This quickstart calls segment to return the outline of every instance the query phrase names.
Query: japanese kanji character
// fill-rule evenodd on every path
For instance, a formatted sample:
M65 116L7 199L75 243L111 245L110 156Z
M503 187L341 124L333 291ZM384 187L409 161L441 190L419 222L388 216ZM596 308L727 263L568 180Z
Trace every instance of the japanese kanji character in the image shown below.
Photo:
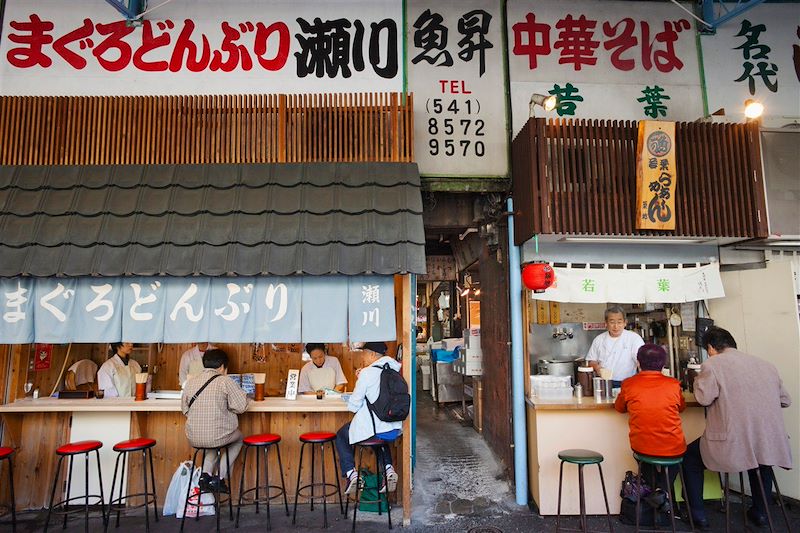
M744 71L741 76L733 81L739 82L747 80L750 94L754 96L756 89L756 77L760 78L765 87L772 92L777 92L778 88L778 79L770 79L777 76L778 68L776 64L764 61L760 61L754 65L750 62L743 63ZM753 74L753 68L758 69Z
M318 16L312 24L301 18L296 19L303 33L295 36L302 50L294 54L297 60L297 76L303 78L310 74L314 74L319 78L326 76L333 78L337 76L340 70L344 78L348 78L352 75L350 67L351 36L347 29L353 25L346 19L342 18L323 22Z
M749 20L745 19L741 23L740 29L735 37L746 37L745 42L734 48L742 51L744 59L749 60L767 59L771 49L768 45L759 43L760 34L767 30L764 24L753 25Z
M598 41L592 39L597 22L586 18L584 14L575 20L572 15L568 15L563 19L559 20L556 24L556 28L561 30L558 35L559 39L552 45L556 49L561 49L559 64L572 64L575 71L580 71L583 65L595 65L598 59L594 57L595 49L600 46Z
M479 55L479 77L485 73L485 60L486 50L493 47L492 43L486 39L491 21L492 15L483 10L473 10L463 15L458 22L458 31L464 36L458 43L460 50L458 54L460 59L464 61L471 61L477 51Z
M682 69L684 65L682 61L677 57L674 47L681 31L690 29L691 26L687 19L681 19L676 21L663 21L664 28L661 32L657 33L653 42L650 41L650 31L649 24L645 21L641 21L642 37L642 64L645 69L650 71L654 63L657 70L664 73ZM664 50L654 50L654 43L656 42L664 44Z
M623 71L629 71L634 69L636 64L635 59L629 58L622 58L621 55L638 44L638 38L633 34L636 27L635 21L632 18L628 17L623 19L613 26L608 22L604 22L602 28L604 35L609 38L602 44L606 50L613 50L610 59L613 66L617 69Z
M272 71L277 71L283 68L287 61L290 49L291 37L288 26L283 22L279 21L266 26L261 22L256 23L256 32L254 46L254 52L259 63L265 70ZM277 34L278 41L276 50L272 58L264 58L269 49L268 45L270 38L273 34Z
M96 27L97 33L108 36L94 48L92 53L97 59L102 68L111 72L116 72L122 70L129 64L133 54L131 46L123 39L134 31L133 26L129 26L125 20L121 20L108 24L97 23ZM103 57L104 53L109 50L114 50L117 57L110 60Z
M15 323L26 319L27 313L21 309L28 300L28 298L24 295L30 290L21 286L21 282L18 281L16 290L4 293L5 298L6 300L5 307L11 309L3 314L3 320L8 323Z
M665 199L661 198L659 194L655 194L649 203L648 208L647 216L650 221L655 222L657 218L662 223L671 220L671 210Z
M579 95L579 89L575 87L571 83L567 83L563 88L557 84L554 84L553 89L549 90L548 93L557 97L557 104L556 111L559 116L569 115L571 116L575 114L577 103L584 101L583 97Z
M659 181L651 181L648 186L649 191L652 192L656 193L660 191L661 187L660 183L657 182Z
M376 327L380 327L380 308L376 308L368 311L363 311L362 327L369 323L373 324Z
M362 299L362 303L369 304L380 303L380 285L362 285L361 290Z
M212 59L210 65L210 71L216 71L231 72L241 65L243 71L248 71L252 70L253 64L252 60L246 47L241 44L236 44L243 33L255 31L254 25L250 22L240 24L241 32L227 22L223 21L221 25L223 33L223 41L221 45L221 50L214 50L212 54ZM228 55L223 61L223 54Z
M654 169L658 168L658 162L657 158L651 156L648 160L648 166L650 169Z
M130 317L136 321L148 321L153 319L154 317L153 313L147 312L142 312L138 311L139 307L156 302L158 298L156 292L161 288L161 281L156 281L150 284L150 288L152 292L148 296L142 297L142 286L137 283L130 283L130 287L132 288L134 295L134 302L131 306L129 312Z
M266 291L265 302L266 307L270 310L275 309L275 300L277 295L279 300L276 314L269 322L275 322L284 318L288 309L288 289L286 285L282 283L276 285L270 284Z
M10 42L25 45L17 48L11 48L7 53L7 60L13 66L19 68L28 68L36 66L47 67L51 66L52 60L43 53L43 46L53 42L53 36L46 34L54 29L54 24L50 21L42 21L37 14L30 14L28 22L10 21L10 26L13 30L25 33L11 33L7 36Z
M94 32L94 25L91 19L86 18L81 26L65 34L54 41L52 46L54 51L68 63L72 67L79 70L85 68L87 64L86 59L81 55L67 47L74 42L79 42L79 50L85 50L94 46L91 36Z
M550 25L545 23L536 23L534 13L528 13L524 22L515 23L512 27L514 35L514 45L512 49L512 54L520 56L527 55L529 60L529 69L533 70L537 68L537 58L541 55L548 55L551 53L550 40Z
M99 286L93 285L89 288L97 295L90 303L86 305L85 310L90 313L96 309L105 308L106 312L101 315L92 317L95 321L106 322L114 315L114 308L112 300L103 299L112 291L113 286L110 284L104 284Z
M214 314L222 318L227 321L233 321L237 319L243 311L244 315L250 312L250 304L247 302L241 302L241 312L240 309L240 305L232 300L233 297L244 290L245 294L249 294L253 288L253 284L246 284L243 288L235 283L227 283L226 286L228 290L228 297L226 305L220 308L214 309ZM230 306L230 309L227 313L226 311Z
M66 289L62 283L58 283L55 289L54 289L39 299L39 304L48 311L60 322L65 322L67 317L63 311L51 303L52 300L60 296L65 300L67 300L74 295L74 289Z
M667 159L661 159L659 162L659 170L664 171L669 170L669 160Z
M148 20L144 21L142 29L142 43L133 55L133 63L136 68L142 71L149 72L160 72L165 71L169 68L169 64L166 60L152 61L145 61L144 56L150 52L168 46L171 41L171 36L168 30L174 29L174 23L170 20L156 22L157 27L162 33L155 37L153 30L153 23Z
M204 312L204 306L201 305L199 311L196 312L189 302L198 292L198 287L196 283L191 283L184 293L178 300L174 306L169 316L173 322L177 320L179 311L183 310L188 320L192 322L198 322L203 318Z
M371 66L377 75L386 79L392 79L397 75L399 66L398 63L398 30L396 22L391 19L387 18L375 23L371 23L370 26L371 31L369 45L369 57ZM387 43L386 61L385 65L381 66L381 56L380 51L381 33L387 31L386 41ZM360 70L357 63L356 64L356 70ZM361 22L356 20L357 27Z
M415 29L413 36L413 42L415 47L423 50L411 60L412 64L416 64L423 60L432 65L437 66L453 66L453 60L450 52L446 50L448 39L448 28L442 24L443 18L440 14L431 12L430 9L426 9L417 19L413 25ZM436 52L434 56L431 52Z
M644 108L644 114L649 117L656 119L660 116L666 116L667 106L662 103L662 100L670 100L669 96L663 93L665 89L655 84L653 87L647 86L641 91L644 96L637 99L638 102L642 102L646 104Z
M201 34L202 38L202 49L198 58L198 47L192 40L192 34L195 28L195 23L187 18L184 22L184 26L175 43L172 55L170 59L169 68L170 72L178 72L183 68L185 55L186 68L192 72L200 72L206 69L209 65L211 54L208 38L205 34Z

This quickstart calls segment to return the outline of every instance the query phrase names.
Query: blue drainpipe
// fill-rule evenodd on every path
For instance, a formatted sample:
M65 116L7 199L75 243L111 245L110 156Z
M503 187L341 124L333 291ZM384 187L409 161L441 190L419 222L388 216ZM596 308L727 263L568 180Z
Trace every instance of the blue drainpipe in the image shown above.
M524 390L524 380L527 372L524 367L523 350L523 338L521 289L520 250L514 243L514 230L513 201L510 197L507 201L508 217L509 262L509 296L511 331L511 366L514 466L514 470L516 494L516 503L520 505L526 505L528 501L528 491L526 413Z

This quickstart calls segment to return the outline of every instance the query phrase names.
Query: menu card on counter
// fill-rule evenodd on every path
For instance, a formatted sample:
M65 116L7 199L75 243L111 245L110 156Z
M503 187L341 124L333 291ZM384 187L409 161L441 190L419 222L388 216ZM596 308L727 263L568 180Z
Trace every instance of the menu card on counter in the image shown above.
M285 398L289 400L294 400L296 399L299 380L299 375L300 371L296 369L292 369L288 372L286 389Z

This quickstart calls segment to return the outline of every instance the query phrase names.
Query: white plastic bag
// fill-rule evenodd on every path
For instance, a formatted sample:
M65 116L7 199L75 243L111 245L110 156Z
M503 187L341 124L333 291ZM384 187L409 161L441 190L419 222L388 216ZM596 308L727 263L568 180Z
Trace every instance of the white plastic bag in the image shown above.
M182 513L188 487L190 481L191 461L181 462L173 475L167 491L165 500L162 508L163 516L167 516L174 515L178 512Z
M193 518L197 516L211 516L215 515L215 502L213 494L209 493L205 493L201 495L199 505L197 505L199 493L199 480L201 473L201 468L197 467L194 472L191 479L191 486L189 498L189 504L185 505L187 518ZM180 507L176 513L176 518L182 518L186 493L184 490Z

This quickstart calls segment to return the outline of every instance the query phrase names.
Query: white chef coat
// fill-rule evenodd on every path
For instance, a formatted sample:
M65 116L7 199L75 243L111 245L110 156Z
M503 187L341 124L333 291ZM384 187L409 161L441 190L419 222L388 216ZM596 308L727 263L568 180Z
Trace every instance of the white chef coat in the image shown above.
M125 398L134 396L135 380L135 374L141 372L141 367L137 362L129 357L128 361L128 365L125 365L120 356L117 354L107 360L100 368L97 374L98 390L104 390L105 398L114 397L120 397ZM126 390L118 390L118 387L128 389Z
M203 352L199 349L197 345L194 346L182 354L179 367L179 385L182 387L190 375L197 375L203 372L204 369L202 361ZM216 347L208 343L206 350L216 349Z
M73 372L75 376L75 386L88 383L94 383L96 379L96 375L98 371L98 367L96 363L89 359L83 359L73 364L68 370L68 372Z
M636 374L637 351L644 343L643 339L637 334L628 330L623 330L620 336L614 338L606 331L595 338L586 357L586 361L598 361L603 368L609 368L612 372L612 380L621 381Z
M321 369L332 369L335 373L333 379L322 388L333 388L338 385L349 383L344 374L339 360L335 357L326 355ZM316 390L320 390L313 387L309 378L309 373L318 368L314 365L313 361L308 361L301 369L298 386L298 393L310 392Z

